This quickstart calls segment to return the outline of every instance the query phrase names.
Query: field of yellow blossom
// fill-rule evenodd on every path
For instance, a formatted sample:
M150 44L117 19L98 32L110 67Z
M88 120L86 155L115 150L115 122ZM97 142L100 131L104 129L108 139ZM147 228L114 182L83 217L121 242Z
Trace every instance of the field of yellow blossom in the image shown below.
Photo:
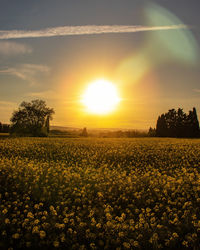
M0 138L0 249L18 249L22 248L33 249L151 249L163 248L172 249L181 248L200 249L200 140L194 139L141 138L137 139L97 139L85 138L81 139L53 138Z

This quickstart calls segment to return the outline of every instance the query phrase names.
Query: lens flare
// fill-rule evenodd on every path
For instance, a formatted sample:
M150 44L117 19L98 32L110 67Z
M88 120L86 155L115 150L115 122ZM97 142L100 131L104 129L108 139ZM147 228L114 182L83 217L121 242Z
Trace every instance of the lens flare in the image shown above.
M154 68L158 67L166 63L175 63L189 65L196 65L199 60L199 47L195 38L192 32L189 27L187 29L165 30L159 30L145 33L144 43L142 44L140 49L122 60L118 66L115 74L116 74L115 78L124 82L132 84L139 83L143 76ZM146 4L144 10L144 14L146 21L146 26L153 27L161 26L166 27L170 27L174 25L184 25L182 21L178 17L168 10L162 7L157 4L151 2Z

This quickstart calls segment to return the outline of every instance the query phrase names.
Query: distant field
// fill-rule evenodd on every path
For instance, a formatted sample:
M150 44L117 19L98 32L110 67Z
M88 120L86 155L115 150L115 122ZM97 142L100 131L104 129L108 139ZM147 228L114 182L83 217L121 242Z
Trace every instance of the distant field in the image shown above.
M200 243L200 139L169 139L149 138L127 139L53 138L0 138L0 249L17 248L47 249L51 248L68 249L135 249L183 248L199 249Z

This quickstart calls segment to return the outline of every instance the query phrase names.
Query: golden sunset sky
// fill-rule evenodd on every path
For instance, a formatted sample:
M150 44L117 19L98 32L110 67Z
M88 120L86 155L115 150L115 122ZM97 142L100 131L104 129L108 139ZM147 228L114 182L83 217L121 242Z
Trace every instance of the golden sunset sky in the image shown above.
M155 126L158 115L171 109L181 107L187 113L194 105L200 113L200 37L199 29L200 23L199 11L200 4L198 0L169 1L113 0L108 1L104 0L69 1L53 0L21 1L1 0L0 15L0 121L8 124L13 111L23 101L30 101L37 98L45 100L48 106L56 109L52 125L72 127L105 128L120 128L147 129ZM101 79L111 82L115 86L121 100L110 113L96 114L88 111L81 99L90 84Z

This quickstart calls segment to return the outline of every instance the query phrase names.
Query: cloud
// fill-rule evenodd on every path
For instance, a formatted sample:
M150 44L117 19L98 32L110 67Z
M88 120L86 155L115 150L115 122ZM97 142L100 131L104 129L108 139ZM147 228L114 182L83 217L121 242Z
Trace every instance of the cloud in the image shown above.
M179 24L175 25L165 26L151 26L129 25L97 25L75 26L65 26L49 28L38 30L0 30L0 40L7 39L28 38L49 37L61 36L76 35L90 35L95 34L116 33L131 33L145 31L167 30L178 29L185 29L189 28L187 25Z
M0 55L7 56L11 56L15 55L31 53L32 51L32 49L28 46L24 44L13 42L8 42L2 41L4 42L0 42Z
M51 70L46 65L36 64L20 64L13 67L9 67L1 69L0 70L0 74L11 75L15 76L21 79L29 81L32 85L35 84L35 77L36 77L40 74L46 74Z

